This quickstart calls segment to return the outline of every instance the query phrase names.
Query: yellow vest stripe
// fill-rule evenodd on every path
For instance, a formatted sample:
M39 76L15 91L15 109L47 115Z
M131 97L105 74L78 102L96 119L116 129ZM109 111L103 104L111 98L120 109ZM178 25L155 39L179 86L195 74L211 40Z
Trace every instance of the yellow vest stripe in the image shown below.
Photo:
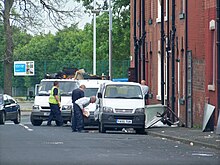
M53 91L54 93L54 88L57 88L58 90L58 96L60 100L60 93L59 88L58 88L55 86L51 89L49 99L49 103L54 104L58 104L57 100L55 99L54 95Z

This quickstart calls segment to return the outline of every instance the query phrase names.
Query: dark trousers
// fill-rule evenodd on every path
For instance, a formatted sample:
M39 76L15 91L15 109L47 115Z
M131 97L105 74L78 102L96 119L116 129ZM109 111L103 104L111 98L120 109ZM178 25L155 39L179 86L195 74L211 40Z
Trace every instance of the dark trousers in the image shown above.
M82 111L78 105L77 104L73 104L73 108L72 119L72 125L71 127L73 131L80 131L84 129L84 120Z
M51 109L47 124L47 125L51 125L51 121L54 120L56 121L56 125L59 126L63 125L63 120L61 114L60 108L59 108L58 104L51 104L50 102L50 109Z

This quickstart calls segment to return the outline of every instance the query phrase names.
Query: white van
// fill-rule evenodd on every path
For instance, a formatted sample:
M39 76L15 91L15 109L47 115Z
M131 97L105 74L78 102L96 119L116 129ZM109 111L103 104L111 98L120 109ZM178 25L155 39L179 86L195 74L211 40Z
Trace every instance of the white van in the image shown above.
M97 92L101 84L108 82L112 82L109 80L92 79L85 79L83 80L78 80L81 86L82 84L86 86L85 93L85 97L97 96ZM89 117L84 117L84 125L87 126L93 126L98 125L98 122L94 120L94 111L96 110L97 106L97 104L95 103L90 103L86 108L85 106L85 110L88 111L89 111L90 114Z
M119 130L125 128L133 128L138 133L145 133L145 97L142 91L140 83L128 82L109 82L111 83L106 83L100 86L98 93L98 107L94 113L95 119L99 124L99 132L103 133L107 130Z
M61 95L61 114L64 121L64 123L71 122L72 110L72 91L80 86L78 80L68 79L42 79L39 85L38 83L35 88L35 97L33 106L30 119L33 126L39 126L41 125L43 121L47 121L50 113L49 98L51 88L52 89L54 81L58 81Z

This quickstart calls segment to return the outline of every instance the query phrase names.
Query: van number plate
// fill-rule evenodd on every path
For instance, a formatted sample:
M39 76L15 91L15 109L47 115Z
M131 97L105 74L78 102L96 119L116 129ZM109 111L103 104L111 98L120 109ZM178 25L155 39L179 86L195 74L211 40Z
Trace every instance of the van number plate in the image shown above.
M132 120L126 120L122 119L118 119L115 121L119 124L132 124Z

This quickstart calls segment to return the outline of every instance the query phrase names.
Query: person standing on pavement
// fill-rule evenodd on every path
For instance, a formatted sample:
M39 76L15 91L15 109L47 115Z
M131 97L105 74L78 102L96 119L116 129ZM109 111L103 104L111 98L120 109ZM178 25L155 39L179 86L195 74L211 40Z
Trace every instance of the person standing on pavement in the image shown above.
M75 110L74 106L75 108L75 101L79 99L80 98L84 97L84 91L86 88L86 86L84 85L80 85L80 87L72 91L72 99L73 107L72 118L71 125L72 123L71 127L73 132L75 132L77 128L77 125L81 125L79 124L83 122L81 121L77 121L79 120L78 117L80 114L78 113L81 113L76 110Z
M61 107L61 99L59 87L59 82L57 81L55 81L53 86L50 92L49 100L50 108L50 114L48 120L47 125L50 126L53 119L55 119L57 127L58 126L62 126L63 124L63 119L62 119L60 107Z
M149 88L146 84L146 81L145 80L141 80L141 84L143 93L144 95L148 94L149 90Z
M141 80L141 84L140 82L142 89L143 93L145 97L145 99L148 99L148 96L149 88L146 84L146 81L145 80ZM145 103L146 104L148 104L148 100L146 100Z
M91 96L90 98L86 97L83 97L75 101L74 107L74 111L78 112L77 113L77 124L76 126L77 130L73 130L73 132L77 132L75 131L82 133L87 132L84 129L84 125L83 114L85 110L83 109L91 103L95 103L96 101L96 96Z

